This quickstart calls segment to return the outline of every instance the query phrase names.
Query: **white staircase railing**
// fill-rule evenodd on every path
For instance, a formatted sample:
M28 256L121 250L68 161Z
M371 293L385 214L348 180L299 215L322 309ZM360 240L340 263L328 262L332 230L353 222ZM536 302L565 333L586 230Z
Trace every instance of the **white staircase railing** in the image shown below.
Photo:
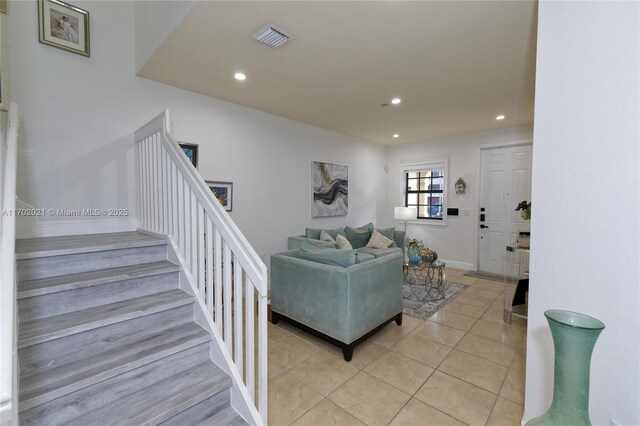
M15 239L16 221L15 213L16 195L17 145L19 123L18 108L14 102L9 105L6 136L0 148L0 187L2 191L0 198L1 207L0 228L1 249L0 256L0 425L17 425L18 391L17 329Z
M149 122L135 133L138 175L138 192L140 229L169 236L174 246L179 251L197 297L205 306L216 339L221 339L223 353L229 364L233 380L241 384L240 393L249 405L254 422L267 425L267 270L260 258L221 205L214 197L202 178L189 161L170 132L169 112L165 111ZM257 354L257 374L255 354Z

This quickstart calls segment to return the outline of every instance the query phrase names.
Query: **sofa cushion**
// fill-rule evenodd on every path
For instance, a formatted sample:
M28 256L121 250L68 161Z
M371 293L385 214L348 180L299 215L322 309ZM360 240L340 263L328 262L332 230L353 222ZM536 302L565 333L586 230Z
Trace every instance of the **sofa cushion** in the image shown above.
M334 243L336 242L334 238L325 230L323 228L320 233L319 240L324 241L328 241Z
M371 223L358 228L345 227L345 232L347 238L351 244L355 249L366 246L369 240L374 229Z
M308 240L301 244L298 254L299 258L325 264L344 267L348 267L354 265L356 262L356 250L339 250L335 248L326 248L318 247Z
M371 248L381 248L379 249L391 247L394 242L392 239L388 238L378 231L374 229L373 233L366 246L366 247Z
M336 239L337 248L341 249L342 250L353 250L352 246L347 238L341 235L338 235Z
M395 253L402 253L402 249L397 247L393 247L380 249L374 248L363 247L357 249L357 253L363 253L370 254L378 258L389 255Z
M318 240L320 238L320 234L322 230L323 229L306 228L305 233L306 238Z
M320 238L320 234L323 229L317 228L319 229L311 228L306 228L305 235L307 238L319 240ZM340 235L346 236L345 230L342 228L337 228L335 229L325 229L325 231L335 239L339 233Z
M336 248L336 242L324 241L317 239L306 239L301 242L300 246L301 248L303 244L311 245L318 248Z
M376 259L376 257L370 254L362 252L357 252L356 257L356 263L361 263L369 261Z

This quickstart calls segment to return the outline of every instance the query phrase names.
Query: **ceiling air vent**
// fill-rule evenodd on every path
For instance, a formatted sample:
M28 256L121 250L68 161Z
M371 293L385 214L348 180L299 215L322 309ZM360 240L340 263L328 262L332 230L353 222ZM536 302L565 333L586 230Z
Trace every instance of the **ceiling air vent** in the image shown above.
M252 37L262 43L274 49L279 48L288 43L294 37L287 33L281 29L273 25L268 25L261 29L252 35Z

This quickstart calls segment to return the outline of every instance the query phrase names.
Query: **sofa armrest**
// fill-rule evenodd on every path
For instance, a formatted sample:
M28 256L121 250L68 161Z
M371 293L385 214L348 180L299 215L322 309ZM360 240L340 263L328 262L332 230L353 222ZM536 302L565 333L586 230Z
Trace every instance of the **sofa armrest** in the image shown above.
M271 255L271 309L296 321L339 340L344 338L348 325L348 285L346 268L323 264L303 259L297 258L297 250Z
M362 266L372 263L375 267L367 268L359 268L351 267L352 271L350 276L348 300L349 304L350 321L348 343L354 341L384 321L402 312L403 306L402 290L403 272L403 256L399 253L394 253L368 262Z
M400 231L396 230L394 233L394 240L397 246L398 247L403 248L405 243L406 234L405 231Z

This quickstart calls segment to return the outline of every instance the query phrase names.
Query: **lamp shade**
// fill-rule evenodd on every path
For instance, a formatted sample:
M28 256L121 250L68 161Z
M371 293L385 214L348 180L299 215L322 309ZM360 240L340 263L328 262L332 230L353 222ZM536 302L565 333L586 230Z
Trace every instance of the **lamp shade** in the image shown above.
M404 221L411 220L415 220L417 217L417 208L413 207L394 207L394 219Z

